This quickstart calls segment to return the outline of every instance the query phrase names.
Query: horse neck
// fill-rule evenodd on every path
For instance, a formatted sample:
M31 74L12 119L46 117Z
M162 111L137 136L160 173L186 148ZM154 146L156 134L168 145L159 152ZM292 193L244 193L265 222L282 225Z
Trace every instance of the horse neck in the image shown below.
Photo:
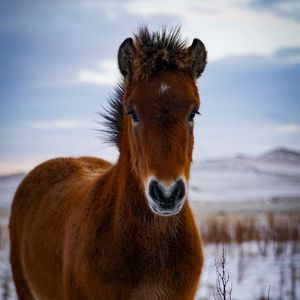
M178 232L179 227L184 225L184 221L188 207L187 202L184 206L181 212L177 215L169 217L163 217L153 213L148 206L143 187L141 182L131 165L131 159L129 150L126 152L122 152L117 163L114 167L114 178L115 184L119 186L115 191L116 199L115 197L114 217L114 231L118 234L123 235L123 237L128 238L132 232L140 232L144 235L148 235L153 240L159 241L167 236L174 235Z

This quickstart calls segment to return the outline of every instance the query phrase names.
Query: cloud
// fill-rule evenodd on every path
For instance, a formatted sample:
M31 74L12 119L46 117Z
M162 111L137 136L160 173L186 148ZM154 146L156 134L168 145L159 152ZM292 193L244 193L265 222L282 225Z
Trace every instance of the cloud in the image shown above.
M300 62L300 47L288 47L284 48L281 48L276 50L273 54L274 57L280 59L282 59L288 62Z
M300 2L297 0L284 0L286 1L278 0L252 0L247 4L251 7L255 9L259 9L269 11L278 15L285 17L291 18L297 21L298 22L300 22Z
M227 1L218 1L213 1L214 3L206 2L201 2L193 0L185 2L178 0L166 0L162 2L158 0L154 0L149 1L145 0L146 1L131 1L127 2L124 6L125 11L131 14L136 15L146 16L155 15L172 15L182 18L188 19L192 17L199 17L199 14L213 14L219 12L221 8L222 8L228 4ZM215 2L219 5L215 5Z
M115 85L118 80L117 75L118 73L116 60L104 60L99 63L99 70L97 70L83 69L79 71L78 78L80 82L93 84L100 85Z
M82 120L93 120L110 88L118 79L116 54L119 46L126 37L132 36L139 24L145 24L156 31L163 23L172 26L182 23L183 37L191 41L195 37L201 38L207 47L209 58L207 69L199 81L203 116L196 121L203 130L199 144L206 148L208 153L223 154L224 144L228 145L228 152L247 152L250 144L254 152L263 145L289 144L296 148L300 147L299 135L278 132L295 132L295 126L288 126L283 124L299 124L300 66L292 63L298 61L300 44L299 33L300 23L278 14L279 0L272 4L267 1L241 0L182 1L178 0L154 1L145 0L91 1L75 0L75 4L67 0L36 2L30 0L15 5L10 1L4 1L0 13L1 66L0 73L0 88L1 110L0 115L1 159L11 158L14 153L24 153L24 161L28 155L42 153L46 156L80 154L88 153L89 149L102 150L92 129L96 125ZM256 7L247 5L242 6L238 3L255 3ZM285 5L289 6L292 1L280 1ZM271 130L264 134L265 125ZM257 55L245 57L248 53Z
M84 128L92 128L92 124L90 122L79 120L54 120L50 121L43 121L35 122L31 123L31 127L38 129L65 129Z
M278 129L278 130L280 133L291 134L299 134L300 132L300 124L284 124L286 125L281 125Z

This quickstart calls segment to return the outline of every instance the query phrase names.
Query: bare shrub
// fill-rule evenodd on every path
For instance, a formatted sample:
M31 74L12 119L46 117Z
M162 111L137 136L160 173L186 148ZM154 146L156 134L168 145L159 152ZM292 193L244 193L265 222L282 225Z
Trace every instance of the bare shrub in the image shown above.
M271 286L269 286L268 292L267 296L263 296L265 295L259 297L259 299L257 300L270 300L270 294Z
M222 252L220 260L215 262L217 277L216 282L216 286L213 291L214 297L215 300L232 300L232 284L230 278L229 273L226 269L226 254L224 245L222 243Z
M10 295L10 285L11 279L10 275L8 271L7 271L3 273L1 277L1 284L2 296L2 300L6 300L9 299Z

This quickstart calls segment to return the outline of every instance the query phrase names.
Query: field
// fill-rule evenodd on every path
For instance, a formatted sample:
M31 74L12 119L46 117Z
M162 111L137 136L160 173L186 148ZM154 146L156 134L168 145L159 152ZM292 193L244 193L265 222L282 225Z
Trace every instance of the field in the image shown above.
M220 261L222 255L223 247L225 249L226 261L225 269L229 276L228 288L232 287L232 299L291 299L295 300L300 298L300 213L263 213L263 214L249 215L242 214L210 216L208 220L203 220L201 225L203 240L205 244L205 251L206 257L204 270L197 299L214 299L214 292L216 292L216 281L218 277L217 273L216 266L221 270Z
M189 192L190 203L204 243L205 262L196 300L213 299L222 299L261 300L265 299L292 300L300 299L300 158L282 151L258 159L244 158L223 159L198 163L193 166ZM0 293L0 299L17 299L14 291L8 259L9 248L7 224L11 200L17 186L24 176L24 173L12 176L0 177ZM227 295L222 298L218 297L218 288L222 287L222 281L220 277L224 272L228 281L226 288Z

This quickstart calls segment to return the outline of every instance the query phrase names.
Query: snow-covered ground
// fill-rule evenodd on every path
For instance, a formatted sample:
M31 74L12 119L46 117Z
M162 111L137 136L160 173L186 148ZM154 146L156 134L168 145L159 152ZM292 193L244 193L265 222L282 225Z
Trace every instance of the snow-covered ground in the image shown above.
M24 178L25 174L15 174L13 175L5 176L1 176L0 179L0 213L1 215L6 214L9 212L13 196L15 192L17 187L20 183L23 178Z
M232 299L253 300L263 298L267 299L269 288L270 290L270 299L291 300L300 299L300 253L291 242L282 244L283 249L281 253L276 254L277 244L269 241L263 254L257 242L249 242L238 245L234 244L225 245L226 255L226 266L230 279L229 285L232 284ZM222 248L220 244L214 245L212 244L205 247L205 264L201 280L200 287L197 294L196 300L214 299L213 291L216 287L216 280L217 276L215 263L220 259L222 252Z

